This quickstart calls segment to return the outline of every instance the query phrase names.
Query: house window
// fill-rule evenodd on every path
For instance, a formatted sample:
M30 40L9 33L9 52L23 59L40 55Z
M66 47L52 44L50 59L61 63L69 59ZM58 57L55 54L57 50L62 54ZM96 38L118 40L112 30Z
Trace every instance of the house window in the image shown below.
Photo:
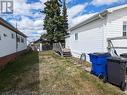
M11 34L12 39L14 39L14 34Z
M7 35L5 34L2 35L5 37L7 37Z
M21 37L21 42L24 43L24 39L22 38Z
M78 40L78 33L75 33L75 40Z
M17 42L20 42L20 38L21 37L17 36Z
M127 36L127 21L124 21L123 24L123 36Z

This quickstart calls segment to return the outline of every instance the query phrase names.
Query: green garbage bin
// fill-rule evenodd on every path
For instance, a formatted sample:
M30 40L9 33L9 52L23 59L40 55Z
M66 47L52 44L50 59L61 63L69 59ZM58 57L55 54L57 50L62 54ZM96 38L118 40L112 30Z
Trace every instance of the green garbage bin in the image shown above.
M123 90L124 91L126 87L126 80L127 76L126 73L126 69L127 59L120 57L110 57L109 59L108 57L107 71L107 81L111 83L120 87L122 91Z

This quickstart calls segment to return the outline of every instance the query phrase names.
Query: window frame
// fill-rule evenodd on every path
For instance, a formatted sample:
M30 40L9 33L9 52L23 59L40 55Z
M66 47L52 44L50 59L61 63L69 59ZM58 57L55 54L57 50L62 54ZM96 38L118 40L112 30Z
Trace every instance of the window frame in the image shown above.
M4 33L3 36L6 37L7 37L7 34Z
M17 36L17 42L20 43L20 36Z
M13 39L15 38L13 32L11 35L12 40Z
M0 40L2 40L2 36L0 34Z
M78 40L78 33L75 33L75 40Z
M123 37L126 37L127 35L127 21L123 21Z
M21 37L21 42L24 43L24 39L25 38Z

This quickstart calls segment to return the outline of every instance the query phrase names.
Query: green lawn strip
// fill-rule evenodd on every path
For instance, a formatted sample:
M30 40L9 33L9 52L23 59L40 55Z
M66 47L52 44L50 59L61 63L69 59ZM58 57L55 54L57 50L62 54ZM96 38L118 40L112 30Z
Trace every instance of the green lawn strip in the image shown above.
M5 67L5 69L0 72L0 91L8 90L13 89L17 86L15 85L22 80L22 74L26 73L29 69L27 68L29 67L33 65L33 64L37 64L38 60L38 53L36 52L31 52L33 53L27 52L29 53L24 53L26 54L19 57L19 58L12 62L8 63Z

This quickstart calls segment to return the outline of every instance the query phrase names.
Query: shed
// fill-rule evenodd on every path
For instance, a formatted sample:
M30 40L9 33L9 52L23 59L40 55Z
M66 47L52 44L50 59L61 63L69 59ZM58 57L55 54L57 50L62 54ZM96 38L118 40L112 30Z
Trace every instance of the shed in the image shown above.
M34 48L34 50L41 51L50 50L51 49L50 42L49 40L48 42L48 40L44 38L41 38L33 42L32 48Z

